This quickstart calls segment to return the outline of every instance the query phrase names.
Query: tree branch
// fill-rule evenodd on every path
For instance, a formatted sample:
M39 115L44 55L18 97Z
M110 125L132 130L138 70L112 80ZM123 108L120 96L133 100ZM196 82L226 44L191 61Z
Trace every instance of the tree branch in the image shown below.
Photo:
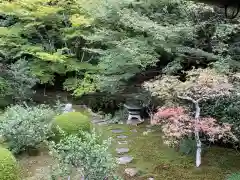
M197 101L190 97L186 96L179 96L177 97L184 100L188 100L194 103L194 104L198 102L199 101Z

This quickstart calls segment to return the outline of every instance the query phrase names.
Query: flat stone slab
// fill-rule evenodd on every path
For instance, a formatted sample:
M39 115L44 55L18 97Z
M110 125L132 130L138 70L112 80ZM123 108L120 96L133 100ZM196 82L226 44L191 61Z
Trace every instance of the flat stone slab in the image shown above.
M116 148L116 152L119 154L129 153L127 152L129 152L129 148Z
M118 135L117 138L121 139L125 139L129 136L122 135Z
M132 125L136 126L140 124L144 123L144 121L141 121L137 119L130 119L132 120L128 121L127 122L128 125Z
M137 132L137 129L132 129L131 132Z
M97 119L93 120L92 119L92 123L97 124L98 123L105 122L105 120Z
M121 129L112 129L111 131L114 133L122 133L124 131Z
M129 175L127 176L133 177L137 175L138 171L136 168L126 168L125 170L125 174Z
M105 121L103 121L95 124L100 125L107 125L109 123Z
M150 124L145 126L147 127L145 128L149 128L154 127Z
M128 144L128 141L118 141L119 146L120 145L124 145Z
M128 164L128 163L132 162L133 158L134 157L128 156L123 156L117 159L119 165L120 164Z

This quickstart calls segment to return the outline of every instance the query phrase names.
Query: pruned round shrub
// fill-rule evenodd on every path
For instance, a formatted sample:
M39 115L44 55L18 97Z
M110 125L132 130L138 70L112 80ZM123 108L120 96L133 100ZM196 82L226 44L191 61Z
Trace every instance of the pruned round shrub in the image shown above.
M61 133L60 130L64 132L64 133L68 135L71 134L78 134L79 131L88 131L88 133L91 129L91 125L90 118L80 112L68 112L70 113L65 113L57 116L55 117L52 123L52 129L55 134L55 138L57 138L57 139L61 137Z
M19 167L15 158L9 150L4 148L0 147L0 155L1 153L0 160L0 179L3 180L20 180L20 172Z

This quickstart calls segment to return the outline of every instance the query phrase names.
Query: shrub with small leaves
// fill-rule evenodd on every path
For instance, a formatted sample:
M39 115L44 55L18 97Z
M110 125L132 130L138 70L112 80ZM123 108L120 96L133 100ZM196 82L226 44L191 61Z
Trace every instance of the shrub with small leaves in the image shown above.
M61 165L58 167L66 169L70 167L68 176L71 174L71 170L78 169L84 179L91 180L102 180L106 178L111 178L114 176L114 172L116 167L116 163L109 150L110 143L110 139L102 142L100 141L100 137L94 132L91 134L87 132L80 132L81 136L73 135L65 136L61 141L57 143L53 142L50 143L51 154L56 158Z
M18 153L26 150L29 148L34 148L38 146L42 142L48 138L51 134L49 123L52 119L55 114L54 110L49 107L45 105L40 105L31 107L19 105L14 106L10 107L5 111L1 117L0 128L1 133L5 138L9 148L13 153Z

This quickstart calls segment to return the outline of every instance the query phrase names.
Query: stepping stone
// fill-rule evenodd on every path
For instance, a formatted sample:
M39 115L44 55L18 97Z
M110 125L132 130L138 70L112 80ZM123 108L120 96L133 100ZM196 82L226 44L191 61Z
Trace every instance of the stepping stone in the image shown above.
M120 164L126 164L132 162L133 158L134 157L128 156L123 156L117 159L119 165Z
M131 132L137 132L137 129L132 129Z
M151 128L153 126L150 124L145 126L147 127L145 128Z
M119 146L120 145L124 145L128 144L128 141L118 141Z
M121 129L113 129L112 132L115 133L122 133L124 131Z
M136 119L133 119L129 121L128 120L127 124L135 126L139 126L137 125L144 123L144 121L140 121Z
M95 124L102 125L107 125L109 123L105 121L100 122Z
M126 168L125 170L125 174L129 175L127 176L133 177L137 175L138 171L136 168Z
M97 123L105 122L105 120L94 119L96 120L92 120L92 123L98 124Z
M116 148L117 153L120 154L128 153L129 152L129 148Z
M119 135L118 137L117 135L117 138L121 139L125 139L129 136L122 135Z

